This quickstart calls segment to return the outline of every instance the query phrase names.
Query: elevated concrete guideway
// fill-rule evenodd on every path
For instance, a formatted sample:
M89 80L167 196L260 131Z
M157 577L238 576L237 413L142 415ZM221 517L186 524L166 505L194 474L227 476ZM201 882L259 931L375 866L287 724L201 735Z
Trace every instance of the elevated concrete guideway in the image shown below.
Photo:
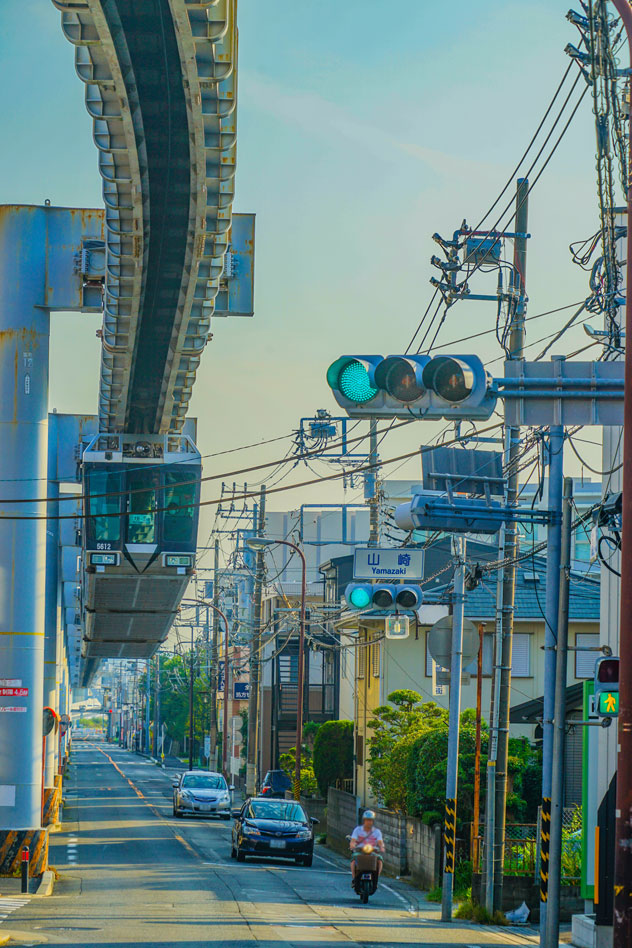
M235 0L141 0L52 0L62 14L62 30L76 48L76 71L86 86L86 106L93 119L106 214L106 240L99 418L101 432L160 433L180 431L185 418L196 372L207 339L230 243L236 157L237 37Z

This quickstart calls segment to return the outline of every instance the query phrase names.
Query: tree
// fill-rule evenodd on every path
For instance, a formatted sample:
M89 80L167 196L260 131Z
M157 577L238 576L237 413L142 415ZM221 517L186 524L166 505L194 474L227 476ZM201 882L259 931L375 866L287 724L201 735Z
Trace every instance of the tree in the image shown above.
M369 782L375 795L385 806L403 810L406 806L407 785L406 780L409 750L416 739L441 725L447 726L447 711L441 708L434 702L423 702L421 696L413 690L401 689L391 693L388 697L389 705L378 707L374 712L374 717L367 723L373 732L369 742L369 755L370 765Z
M329 786L335 786L337 782L353 778L353 740L354 726L352 721L344 720L332 720L322 724L316 734L314 742L313 755L313 765L315 776L321 796L326 797Z
M410 815L419 817L429 825L443 820L446 783L448 742L448 723L447 715L436 727L419 736L410 744L407 762L406 785L406 810ZM468 709L461 713L460 724L457 819L459 823L468 822L473 819L476 717L474 710ZM488 735L487 726L483 721L481 764L481 797L483 797L484 778L486 770Z
M312 755L310 750L307 746L303 745L301 751L301 762L300 783L301 795L312 796L317 792L317 784L312 763ZM296 748L292 747L288 752L279 755L279 765L283 769L293 782L295 777L296 759Z

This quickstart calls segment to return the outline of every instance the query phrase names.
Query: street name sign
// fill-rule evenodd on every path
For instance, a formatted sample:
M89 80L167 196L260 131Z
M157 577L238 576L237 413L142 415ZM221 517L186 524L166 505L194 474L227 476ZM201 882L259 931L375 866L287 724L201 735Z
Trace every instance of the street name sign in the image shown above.
M356 548L354 558L354 567L353 578L360 580L373 580L398 579L409 581L423 579L424 552L422 549L403 547L405 548Z

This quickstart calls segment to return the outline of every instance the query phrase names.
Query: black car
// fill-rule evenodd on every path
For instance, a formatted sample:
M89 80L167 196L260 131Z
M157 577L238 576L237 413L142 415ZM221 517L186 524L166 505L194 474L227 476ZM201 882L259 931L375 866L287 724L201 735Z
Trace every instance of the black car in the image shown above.
M232 842L231 857L241 861L245 860L246 855L291 858L298 864L311 867L313 858L314 834L313 827L320 822L314 818L309 818L300 803L294 801L258 797L246 801L240 810L235 812L235 821L232 832Z
M285 799L285 792L291 788L291 780L284 770L272 770L267 772L261 787L260 795L270 798L278 798Z

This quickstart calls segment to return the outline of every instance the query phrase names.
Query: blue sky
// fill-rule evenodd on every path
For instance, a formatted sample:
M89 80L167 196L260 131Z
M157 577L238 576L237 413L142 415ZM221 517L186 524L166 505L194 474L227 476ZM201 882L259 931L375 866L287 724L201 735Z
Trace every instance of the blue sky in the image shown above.
M568 3L504 2L438 4L429 0L265 0L239 0L240 62L236 209L257 213L255 320L216 321L196 384L192 409L200 418L200 447L204 455L288 432L318 408L336 408L323 379L328 363L342 352L403 352L430 297L432 233L450 234L465 217L473 225L495 197L532 134L567 64L563 46L577 38L565 18ZM81 85L74 72L73 50L61 33L59 15L49 0L2 0L0 7L0 110L3 126L0 172L0 202L100 205L100 177ZM530 208L529 289L531 314L574 302L586 295L585 274L571 264L567 244L597 230L592 113L588 97L533 195ZM50 401L61 411L95 410L99 352L96 316L55 316ZM494 305L470 303L452 309L439 339L445 341L494 326ZM398 454L430 439L433 426L388 437L383 456ZM568 316L564 313L532 324L530 341L551 332ZM579 329L552 351L567 353L580 346L585 337ZM282 453L277 445L248 452L248 460L266 460ZM297 492L272 499L272 507L280 510L300 500ZM490 338L475 350L490 360L500 353ZM312 502L342 496L340 489L329 488L321 495L299 496ZM399 469L398 477L418 475L417 463ZM227 470L225 459L207 464L207 472ZM494 291L483 277L478 290Z

